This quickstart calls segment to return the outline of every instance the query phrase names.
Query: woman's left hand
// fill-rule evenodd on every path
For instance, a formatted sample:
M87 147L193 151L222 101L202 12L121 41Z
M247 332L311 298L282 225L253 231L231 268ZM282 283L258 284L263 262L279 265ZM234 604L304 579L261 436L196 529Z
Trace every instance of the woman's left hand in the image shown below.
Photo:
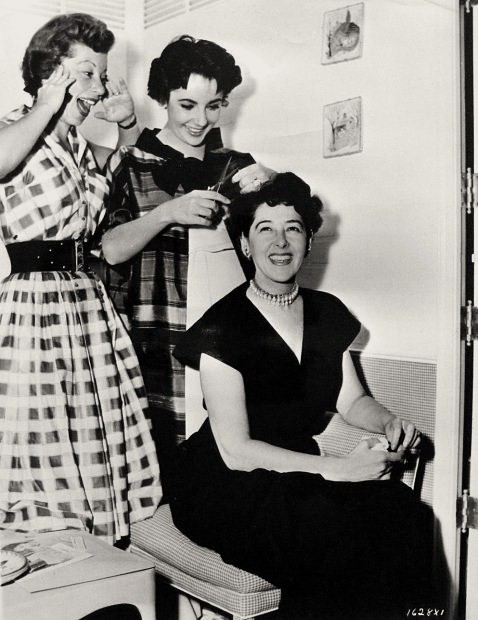
M410 449L415 449L419 446L421 439L420 433L412 422L402 419L397 416L393 416L385 425L385 434L390 444L391 451L395 451L397 448Z
M109 122L120 123L126 125L134 118L134 103L126 83L121 77L118 82L109 80L106 85L107 93L106 97L102 101L104 109L94 113L95 117Z
M240 170L232 177L231 182L239 184L241 195L259 190L261 186L273 176L276 172L258 163L254 163Z

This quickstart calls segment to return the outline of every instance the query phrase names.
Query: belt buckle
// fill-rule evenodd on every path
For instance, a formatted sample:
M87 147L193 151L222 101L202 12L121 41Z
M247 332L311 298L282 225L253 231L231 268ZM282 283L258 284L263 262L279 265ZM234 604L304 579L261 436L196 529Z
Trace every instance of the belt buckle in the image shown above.
M84 244L83 240L74 240L75 256L75 271L80 271L84 269L85 265L85 255Z

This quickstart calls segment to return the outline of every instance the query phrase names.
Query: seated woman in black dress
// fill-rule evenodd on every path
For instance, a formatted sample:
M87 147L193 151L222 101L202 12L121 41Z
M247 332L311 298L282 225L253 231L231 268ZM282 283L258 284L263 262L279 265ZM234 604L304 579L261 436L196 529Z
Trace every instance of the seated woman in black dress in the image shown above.
M255 277L216 303L185 333L174 354L183 362L199 369L208 418L200 429L178 448L172 483L171 509L176 525L196 543L218 551L225 561L263 577L282 588L281 615L286 618L391 618L404 616L417 595L425 596L421 583L424 573L420 505L410 489L390 476L393 469L420 441L420 434L411 422L396 417L363 391L347 349L359 331L359 323L338 298L328 293L299 288L295 279L321 221L319 198L311 196L309 186L292 173L281 173L256 192L237 199L231 210L231 227L240 236L242 251L255 265ZM321 456L313 436L326 427L326 412L337 410L350 425L385 434L390 444L390 451L373 451L371 440L364 440L344 458Z

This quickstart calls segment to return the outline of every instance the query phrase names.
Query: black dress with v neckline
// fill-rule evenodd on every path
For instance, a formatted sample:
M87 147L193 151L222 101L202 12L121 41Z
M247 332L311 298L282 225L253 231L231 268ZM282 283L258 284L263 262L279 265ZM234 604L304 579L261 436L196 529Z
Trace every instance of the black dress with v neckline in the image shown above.
M365 598L367 615L373 605L392 611L405 600L403 594L420 583L421 558L416 554L423 536L418 523L421 519L419 505L409 488L397 481L374 481L359 483L333 483L318 475L300 472L284 473L260 469L247 472L227 469L221 457L207 419L200 429L178 448L171 480L170 504L175 525L195 542L219 552L225 561L261 576L282 588L282 608L295 608L296 618L318 618L319 611L333 616L335 608L345 611L353 602L354 618L361 617L358 610ZM251 437L291 450L319 455L318 446L312 436L323 431L329 418L327 412L334 411L342 380L342 356L359 330L359 323L336 296L300 288L304 307L303 357L300 362L291 349L246 295L248 283L244 283L209 309L184 335L174 353L182 363L198 368L201 353L206 353L238 370L243 378Z
M358 332L359 323L338 299L328 294L302 289L304 320L302 356L300 363L287 344L246 295L248 283L244 283L212 307L182 338L175 351L175 356L184 364L198 368L200 353L205 352L238 370L243 375L251 437L280 446L305 452L318 453L316 443L310 438L325 428L327 421L326 412L334 410L342 379L342 354ZM329 338L329 332L335 332L335 338Z

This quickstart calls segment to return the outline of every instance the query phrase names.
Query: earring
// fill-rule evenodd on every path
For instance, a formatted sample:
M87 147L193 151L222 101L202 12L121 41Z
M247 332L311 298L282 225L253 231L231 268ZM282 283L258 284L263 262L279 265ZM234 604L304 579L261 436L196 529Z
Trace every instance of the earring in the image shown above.
M310 252L311 251L312 243L312 238L310 238L308 242L307 252Z
M244 256L249 260L251 259L251 254L249 248L244 248L243 251Z

